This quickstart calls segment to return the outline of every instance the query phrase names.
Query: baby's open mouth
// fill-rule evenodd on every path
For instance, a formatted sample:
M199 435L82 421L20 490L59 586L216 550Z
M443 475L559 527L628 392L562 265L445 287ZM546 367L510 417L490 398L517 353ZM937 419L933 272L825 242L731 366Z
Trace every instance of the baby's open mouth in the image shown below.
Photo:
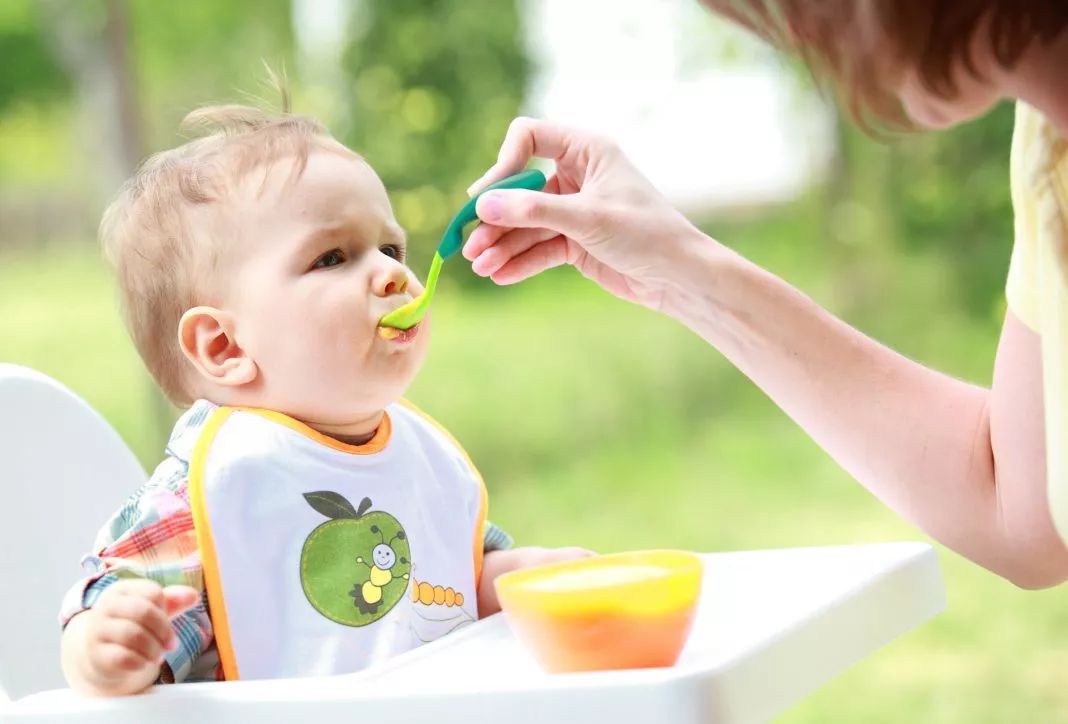
M418 324L406 330L400 330L390 327L381 326L377 327L378 334L382 339L399 343L404 343L412 341L416 336L422 324Z

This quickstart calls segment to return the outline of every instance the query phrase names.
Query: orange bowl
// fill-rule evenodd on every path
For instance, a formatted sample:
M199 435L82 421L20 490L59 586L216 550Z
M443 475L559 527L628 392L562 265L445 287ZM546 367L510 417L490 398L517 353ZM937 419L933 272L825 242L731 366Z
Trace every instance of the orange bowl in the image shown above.
M680 551L643 551L594 557L520 570L500 576L495 583L499 599L513 630L547 671L558 672L660 667L671 666L677 661L692 627L701 586L702 562L696 554Z

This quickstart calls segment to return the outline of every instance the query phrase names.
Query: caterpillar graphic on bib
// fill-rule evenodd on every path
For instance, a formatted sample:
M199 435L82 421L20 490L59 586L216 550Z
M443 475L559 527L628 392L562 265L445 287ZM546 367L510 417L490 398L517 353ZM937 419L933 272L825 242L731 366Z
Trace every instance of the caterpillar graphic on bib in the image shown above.
M364 626L379 620L403 598L408 587L412 566L410 548L406 533L398 520L386 511L371 511L372 501L365 497L355 509L343 495L330 491L318 491L304 494L304 498L313 509L330 519L314 529L303 544L300 563L300 579L307 600L323 616L338 623L355 627Z

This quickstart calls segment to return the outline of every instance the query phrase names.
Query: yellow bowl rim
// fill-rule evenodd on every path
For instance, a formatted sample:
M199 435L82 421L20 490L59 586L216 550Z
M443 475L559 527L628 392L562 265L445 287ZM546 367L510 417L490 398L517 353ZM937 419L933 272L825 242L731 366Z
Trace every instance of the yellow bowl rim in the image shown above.
M676 611L693 605L699 592L704 563L697 554L688 551L669 549L653 549L610 554L549 564L510 572L499 577L495 583L502 606L511 612L570 613L612 612L637 614ZM662 568L663 572L636 580L571 589L531 588L526 585L563 572L609 566L613 565L648 565Z

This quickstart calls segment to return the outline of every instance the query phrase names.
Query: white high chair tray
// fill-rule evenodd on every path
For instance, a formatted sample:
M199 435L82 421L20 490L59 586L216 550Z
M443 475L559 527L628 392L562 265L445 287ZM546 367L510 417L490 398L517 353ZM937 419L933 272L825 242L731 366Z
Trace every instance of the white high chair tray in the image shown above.
M272 723L327 724L346 722L465 724L488 722L565 724L598 721L686 724L764 721L792 705L820 685L901 634L928 620L945 606L945 594L936 554L930 546L916 542L871 545L708 554L705 558L704 588L695 628L678 664L674 668L559 675L545 674L511 633L504 616L495 616L379 666L353 675L324 678L160 686L141 696L117 699L85 699L65 690L41 693L13 703L0 719L9 724L115 724L121 722L264 724Z

